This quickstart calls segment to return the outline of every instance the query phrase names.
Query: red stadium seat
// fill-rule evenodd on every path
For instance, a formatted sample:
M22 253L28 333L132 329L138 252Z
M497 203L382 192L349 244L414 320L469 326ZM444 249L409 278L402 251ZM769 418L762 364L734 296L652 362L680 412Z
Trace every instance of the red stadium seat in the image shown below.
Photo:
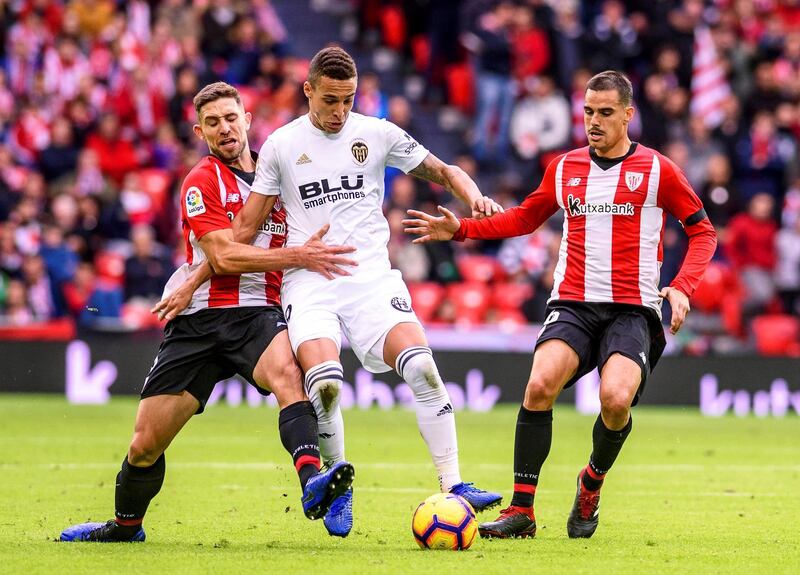
M94 263L95 269L99 278L107 280L113 284L118 286L122 284L124 280L125 270L125 258L120 254L110 251L101 251L95 256Z
M412 307L421 322L426 322L432 320L435 316L439 306L443 299L445 293L445 289L442 285L432 282L423 282L421 283L409 283L408 286L412 301Z
M760 354L770 356L784 356L789 355L796 356L800 355L800 319L794 316L781 314L758 316L752 322L753 331L755 336L757 350Z
M427 71L430 65L431 50L429 41L425 35L420 34L413 37L410 42L411 52L414 63L415 70L419 73L423 73Z
M157 168L147 168L139 171L139 176L142 189L151 198L152 204L152 209L157 212L161 210L166 205L169 192L169 186L171 182L171 177L168 171Z
M492 288L492 306L500 310L519 310L524 302L532 296L534 291L533 286L529 283L509 282L505 283L495 284Z
M464 282L451 284L447 288L447 296L455 306L456 314L456 323L462 323L473 324L482 323L489 305L490 297L490 292L489 287L482 283L472 282Z
M463 63L450 66L445 70L445 75L447 86L448 102L462 111L469 114L473 113L475 100L474 89L474 80L472 71L468 63Z
M149 306L138 303L130 303L124 303L121 309L120 317L122 322L127 328L136 330L151 329L156 329L162 327L163 323L159 321L157 316L149 312Z
M496 324L503 328L513 328L524 325L528 323L527 319L523 313L518 309L495 309L488 313L491 319L490 323Z
M458 258L456 264L461 278L466 282L477 282L488 283L499 278L504 272L498 261L494 257L482 255L466 255Z
M406 39L406 21L402 9L398 6L386 6L381 11L381 24L382 34L385 45L397 51L403 50Z
M735 273L726 265L719 262L711 262L706 270L703 278L690 299L691 307L698 312L709 314L720 314L723 327L728 334L735 335L742 335L742 319L741 312L742 290L740 283Z

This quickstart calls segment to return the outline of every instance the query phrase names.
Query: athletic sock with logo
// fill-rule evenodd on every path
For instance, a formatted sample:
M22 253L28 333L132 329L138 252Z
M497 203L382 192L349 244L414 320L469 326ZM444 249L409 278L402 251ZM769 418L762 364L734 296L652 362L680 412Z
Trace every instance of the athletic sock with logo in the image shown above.
M132 537L137 531L143 520L150 502L159 492L163 483L165 472L165 458L164 453L149 467L139 467L129 464L126 455L116 479L115 500L115 522L120 530Z
M301 484L301 488L305 488L306 483L310 477L317 473L320 467L320 453L318 439L317 417L313 406L310 401L300 401L283 408L279 415L279 432L283 446L292 457Z
M415 396L415 408L419 430L427 445L438 474L441 490L446 493L455 485L462 482L459 469L457 440L454 411L450 399L433 358L430 348L423 346L415 346L404 349L398 356L396 362L396 371L410 387Z
M598 415L593 430L593 450L588 463L582 476L582 483L587 490L595 491L601 488L605 476L612 466L632 428L632 415L626 425L620 430L611 430L606 427L600 414Z
M337 361L327 361L313 367L306 372L305 379L305 386L307 394L316 412L319 436L319 447L323 461L329 465L343 461L345 457L344 430L344 425L340 407L340 396L343 377L343 370L341 364Z
M553 414L552 409L541 411L532 411L521 406L518 415L516 427L514 453L514 490L511 503L512 506L532 508L541 468L549 453L552 440L552 428Z

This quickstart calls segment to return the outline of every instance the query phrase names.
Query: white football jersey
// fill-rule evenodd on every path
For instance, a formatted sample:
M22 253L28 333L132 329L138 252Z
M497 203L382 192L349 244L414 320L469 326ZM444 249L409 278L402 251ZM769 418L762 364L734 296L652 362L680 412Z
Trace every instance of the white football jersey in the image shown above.
M417 167L427 156L428 150L397 126L388 121L351 112L339 134L330 134L316 128L305 115L280 128L268 137L260 150L255 179L250 191L266 195L279 195L287 213L287 246L300 246L326 223L331 228L324 238L325 243L354 246L358 251L347 256L359 262L359 266L348 271L352 273L390 269L387 247L390 232L382 207L384 196L384 172L387 164L407 172ZM284 281L295 279L310 273L305 270L293 269L285 272Z

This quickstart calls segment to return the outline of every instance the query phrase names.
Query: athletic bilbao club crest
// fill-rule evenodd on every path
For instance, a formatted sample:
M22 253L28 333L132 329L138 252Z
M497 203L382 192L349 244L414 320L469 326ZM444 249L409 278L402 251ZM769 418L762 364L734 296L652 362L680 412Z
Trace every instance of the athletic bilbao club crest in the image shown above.
M640 185L643 179L643 173L633 172L626 172L626 184L630 191L635 191Z
M354 161L357 165L361 166L365 165L367 160L369 151L367 145L365 141L361 139L355 139L351 144L351 151Z

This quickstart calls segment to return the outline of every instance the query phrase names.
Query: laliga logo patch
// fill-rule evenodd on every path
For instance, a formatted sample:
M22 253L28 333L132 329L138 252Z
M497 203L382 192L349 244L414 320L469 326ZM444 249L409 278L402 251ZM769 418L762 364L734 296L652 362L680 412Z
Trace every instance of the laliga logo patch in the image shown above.
M366 142L362 139L359 138L352 141L351 144L351 152L355 163L359 166L364 166L367 161L369 151Z
M394 297L391 301L391 306L397 310L402 312L406 312L410 313L412 311L410 306L406 299L401 297Z
M191 217L205 213L206 209L203 200L202 194L199 188L194 186L187 189L186 202L187 217Z
M626 184L630 191L634 191L638 188L641 183L643 179L643 173L633 172L626 172Z

